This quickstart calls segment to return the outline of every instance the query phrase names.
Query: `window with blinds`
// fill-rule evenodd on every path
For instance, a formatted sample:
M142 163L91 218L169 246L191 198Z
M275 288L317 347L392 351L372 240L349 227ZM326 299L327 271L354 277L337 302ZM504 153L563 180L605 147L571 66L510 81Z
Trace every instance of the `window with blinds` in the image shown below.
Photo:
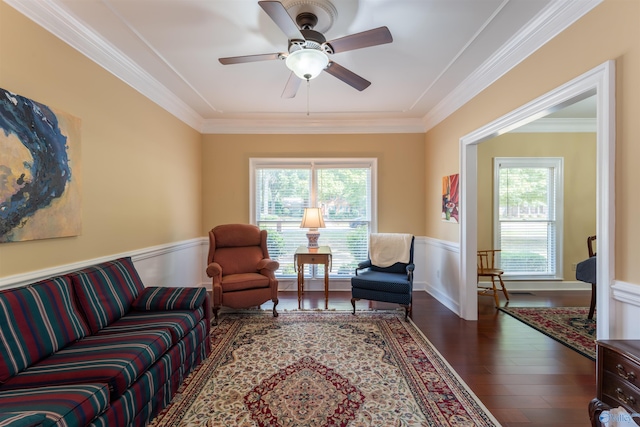
M375 228L374 220L376 216L373 210L375 195L376 159L250 159L251 179L251 220L262 229L268 230L268 247L271 258L279 261L280 267L276 274L280 277L295 276L294 255L297 246L307 246L306 229L299 228L305 207L321 207L326 228L320 229L319 245L331 246L332 253L332 264L331 277L352 276L358 262L365 260L368 254L368 236ZM306 277L321 277L325 274L323 265L309 265Z
M563 158L494 158L494 239L497 249L501 249L499 264L507 276L514 278L555 279L562 277L562 214L563 196L562 192Z

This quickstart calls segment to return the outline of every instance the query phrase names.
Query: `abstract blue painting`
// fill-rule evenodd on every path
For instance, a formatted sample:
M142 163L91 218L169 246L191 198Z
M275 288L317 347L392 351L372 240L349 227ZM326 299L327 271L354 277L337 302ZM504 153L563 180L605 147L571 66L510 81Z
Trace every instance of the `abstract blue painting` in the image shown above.
M0 88L0 243L80 235L81 228L80 153L80 119Z

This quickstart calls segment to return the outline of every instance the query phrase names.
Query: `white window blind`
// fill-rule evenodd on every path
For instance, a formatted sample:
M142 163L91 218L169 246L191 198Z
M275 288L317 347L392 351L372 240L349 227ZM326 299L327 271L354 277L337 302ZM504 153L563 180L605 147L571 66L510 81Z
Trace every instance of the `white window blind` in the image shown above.
M562 168L563 162L561 158L494 158L495 177L494 182L494 237L497 248L501 249L499 264L507 276L526 278L561 278L562 238Z
M252 204L251 211L252 220L262 229L268 230L268 247L271 258L279 261L280 267L276 274L282 277L295 275L293 254L298 246L307 245L306 229L300 228L304 207L321 207L326 227L318 230L321 234L318 244L330 246L332 251L332 276L352 276L358 262L365 260L368 254L368 236L374 228L375 215L372 211L375 189L375 178L376 164L375 159L251 159ZM324 265L309 265L306 275L311 277L324 276Z

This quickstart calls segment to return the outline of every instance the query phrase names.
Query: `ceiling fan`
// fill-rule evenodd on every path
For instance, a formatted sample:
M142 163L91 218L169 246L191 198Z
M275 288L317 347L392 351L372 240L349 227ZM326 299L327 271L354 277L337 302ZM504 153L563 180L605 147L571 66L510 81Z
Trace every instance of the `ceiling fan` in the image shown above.
M292 72L282 94L282 98L294 98L297 92L301 81L316 78L323 70L360 91L365 89L372 83L333 61L329 59L329 55L393 42L389 29L385 26L327 41L323 34L313 29L318 24L318 15L312 11L302 11L298 13L294 21L283 4L279 1L259 1L258 4L286 35L288 39L288 51L284 53L274 53L218 58L221 64L226 65L277 59L284 60L287 66Z

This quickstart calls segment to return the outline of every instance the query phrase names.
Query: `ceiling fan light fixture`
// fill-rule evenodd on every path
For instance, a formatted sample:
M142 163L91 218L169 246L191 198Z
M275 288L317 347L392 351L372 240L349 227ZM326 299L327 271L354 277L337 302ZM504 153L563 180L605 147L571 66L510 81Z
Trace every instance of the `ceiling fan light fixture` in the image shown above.
M292 52L288 55L285 62L287 67L292 71L300 78L306 80L310 80L316 77L327 67L329 60L327 54L322 51L314 49L301 49Z

